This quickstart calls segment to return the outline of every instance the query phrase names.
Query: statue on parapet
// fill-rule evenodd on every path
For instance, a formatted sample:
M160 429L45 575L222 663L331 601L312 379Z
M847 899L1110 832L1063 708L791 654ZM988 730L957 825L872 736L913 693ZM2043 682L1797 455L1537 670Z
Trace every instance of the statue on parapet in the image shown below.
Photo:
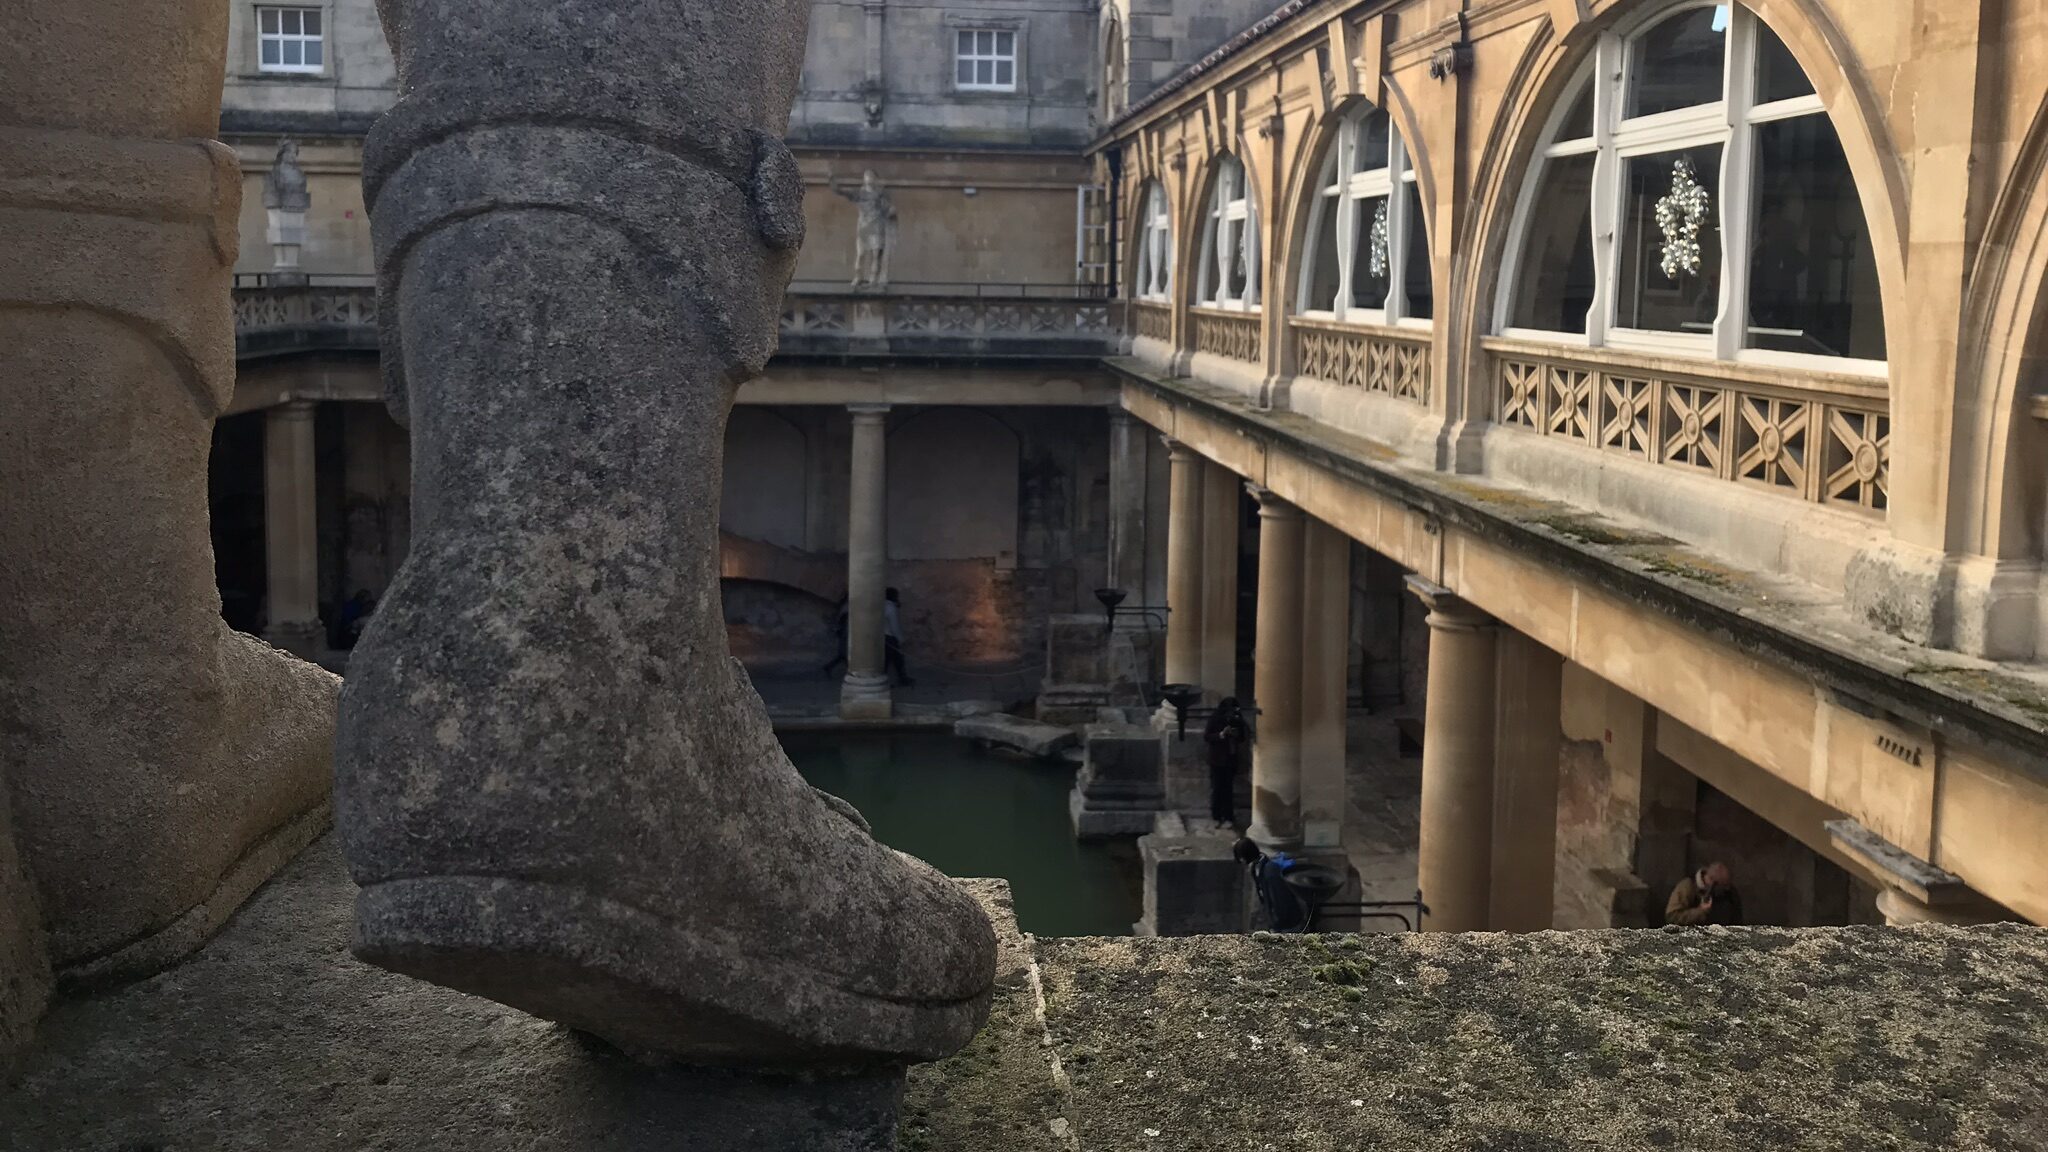
M979 904L939 872L878 842L852 808L809 787L782 752L760 699L730 654L719 598L718 504L727 418L738 388L768 361L803 232L803 178L783 140L801 66L810 0L501 0L483 18L440 0L379 0L399 71L400 98L366 138L363 175L379 266L378 312L388 403L411 433L415 456L412 549L352 653L336 742L335 821L359 891L354 953L371 963L508 1004L648 1055L750 1069L890 1069L957 1051L986 1018L995 971L995 935ZM891 215L871 177L872 222Z
M890 195L872 170L865 170L859 189L850 191L834 184L833 191L857 205L858 213L856 228L855 267L851 285L855 288L886 289L888 282L888 264L896 233L897 213Z

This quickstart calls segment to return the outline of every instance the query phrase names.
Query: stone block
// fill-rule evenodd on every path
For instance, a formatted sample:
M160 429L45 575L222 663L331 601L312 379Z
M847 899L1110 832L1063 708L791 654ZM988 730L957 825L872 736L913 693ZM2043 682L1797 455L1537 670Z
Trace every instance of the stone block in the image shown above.
M4 781L0 779L0 1080L4 1077L14 1055L26 1046L51 993L52 979L45 936L33 888L26 873L22 870L15 844Z
M1087 724L1097 719L1112 697L1108 687L1098 684L1047 684L1036 698L1034 709L1036 717L1041 723L1064 726L1073 726Z
M955 735L1041 758L1051 758L1080 742L1080 735L1072 729L1039 722L1004 713L996 713L960 719L954 726Z
M1077 838L1143 835L1154 827L1154 818L1164 803L1161 738L1149 725L1091 724L1085 731L1085 757L1070 798L1070 813Z
M1138 839L1144 879L1143 918L1137 928L1138 935L1181 936L1247 931L1248 891L1245 868L1232 857L1236 831L1187 826L1177 815L1165 814L1157 820L1154 832Z

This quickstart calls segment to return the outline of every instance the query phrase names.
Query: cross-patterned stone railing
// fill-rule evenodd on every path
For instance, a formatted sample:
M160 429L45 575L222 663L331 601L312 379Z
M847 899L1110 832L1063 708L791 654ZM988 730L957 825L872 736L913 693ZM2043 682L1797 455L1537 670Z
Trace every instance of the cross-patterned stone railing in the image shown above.
M1131 335L1170 343L1172 334L1171 305L1156 301L1133 301L1129 306L1131 321Z
M1501 425L1869 515L1882 516L1888 507L1890 420L1885 381L1844 376L1757 370L1745 365L1704 362L1696 369L1657 358L1559 350L1524 341L1497 339L1486 341L1495 418Z
M1263 361L1263 344L1260 313L1254 312L1235 312L1216 309L1196 308L1189 311L1194 351L1256 364Z
M305 283L277 282L266 276L238 276L234 294L235 329L238 357L256 357L314 350L366 350L377 348L375 286L368 277L309 278Z
M1369 328L1295 317L1288 322L1295 349L1296 375L1392 396L1424 406L1430 402L1431 354L1429 332L1379 327Z

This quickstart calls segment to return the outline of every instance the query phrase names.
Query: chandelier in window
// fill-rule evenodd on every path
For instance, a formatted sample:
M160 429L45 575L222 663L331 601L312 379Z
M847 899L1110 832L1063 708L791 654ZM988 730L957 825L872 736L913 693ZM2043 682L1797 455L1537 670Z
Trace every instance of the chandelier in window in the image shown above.
M1673 162L1670 191L1655 203L1655 220L1664 238L1660 267L1665 276L1674 280L1699 272L1701 265L1700 231L1710 208L1709 194L1697 181L1691 158L1682 155Z
M1389 260L1389 216L1388 201L1382 198L1377 204L1369 235L1369 265L1371 276L1376 279L1384 278L1388 274Z

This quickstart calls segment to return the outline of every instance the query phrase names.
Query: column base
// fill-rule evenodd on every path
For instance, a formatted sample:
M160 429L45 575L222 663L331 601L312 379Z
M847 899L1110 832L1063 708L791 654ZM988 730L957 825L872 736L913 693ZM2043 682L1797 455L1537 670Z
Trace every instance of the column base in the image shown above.
M860 674L849 673L843 681L840 711L842 718L857 720L884 720L893 716L893 703L889 679L884 675Z
M326 647L325 629L318 620L308 621L287 621L267 627L263 634L264 640L276 647L308 661L316 661L318 656Z
M1289 835L1276 833L1255 817L1245 835L1252 840L1268 855L1283 851L1299 857L1302 853L1303 840L1299 833Z

